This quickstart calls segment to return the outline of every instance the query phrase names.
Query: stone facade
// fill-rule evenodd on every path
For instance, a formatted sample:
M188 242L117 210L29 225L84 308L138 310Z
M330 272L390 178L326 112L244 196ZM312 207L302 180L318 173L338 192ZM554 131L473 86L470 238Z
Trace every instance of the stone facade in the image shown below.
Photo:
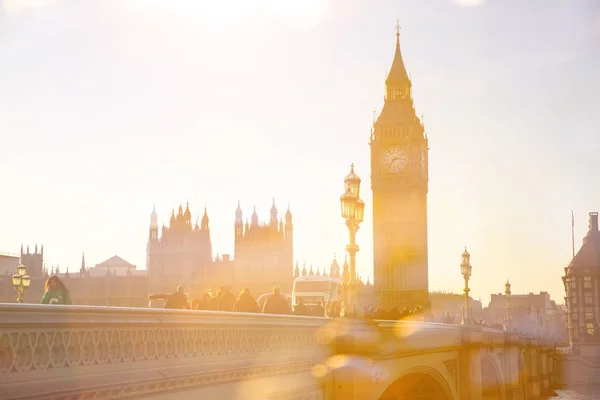
M29 303L39 303L44 293L45 280L51 275L56 275L64 282L70 293L74 305L114 306L125 307L148 307L148 288L146 270L137 271L135 266L117 256L114 256L104 262L90 268L85 267L85 257L82 257L82 265L78 272L70 272L67 268L66 272L60 272L57 268L53 268L49 271L45 271L43 275L31 276L31 285L24 293L24 302ZM0 278L0 302L15 302L17 295L12 285L11 274ZM22 262L27 268L28 274L31 267L27 264L32 260L25 257ZM43 266L43 259L35 260Z
M565 269L565 275L563 279L566 294L567 320L570 341L573 346L583 342L595 342L600 346L600 234L598 222L598 212L591 212L589 216L589 230L583 240L583 244L570 263Z
M565 345L568 343L566 324L566 317L563 311L550 297L549 293L545 292L541 292L538 294L531 293L522 295L516 294L511 295L509 299L510 329L519 331L521 333L526 333L534 337L538 336L552 338L554 343ZM505 294L500 293L496 294L491 294L491 299L489 305L483 311L483 318L489 323L497 322L501 324L506 324L507 313L506 309L507 303Z
M228 254L218 255L213 260L209 221L206 209L201 219L193 225L191 219L192 214L188 205L184 210L181 205L177 213L173 209L169 226L162 225L159 236L158 217L156 211L152 211L147 250L148 289L152 293L172 293L178 285L184 285L191 298L198 298L207 290L217 291L220 286L231 286L235 293L247 286L256 296L271 291L274 286L279 286L285 292L291 291L293 280L293 231L292 214L288 208L284 220L278 217L278 212L273 201L269 223L260 223L255 208L250 221L244 222L240 203L235 213L234 232L235 251L233 260Z
M168 226L163 224L159 234L158 218L156 210L152 210L147 247L147 265L149 292L154 293L172 293L178 285L185 284L188 292L194 295L198 295L207 289L207 278L213 263L209 221L206 209L201 220L192 225L192 214L187 204L185 212L180 204L177 214L173 209Z
M284 293L291 293L293 278L293 227L292 214L289 207L284 218L279 217L274 199L270 211L270 218L268 223L260 223L255 206L249 223L246 219L245 225L243 219L243 212L239 203L235 215L235 239L234 282L239 285L248 287L257 295L271 291L274 286L279 286Z
M398 31L395 54L391 69L386 81L385 102L381 113L374 123L370 139L371 155L371 184L373 195L373 219L374 283L380 302L384 307L426 305L428 301L427 195L428 191L428 142L422 122L416 115L412 97L412 85L405 68L401 53Z
M0 391L3 399L116 399L138 397L144 398L277 400L320 399L320 383L311 372L331 356L329 344L334 327L324 318L235 313L220 313L182 310L118 309L111 307L69 307L61 306L0 304L0 313L3 317L0 333ZM373 321L379 352L370 353L366 372L375 378L360 385L369 392L360 399L429 398L453 400L461 398L536 399L551 388L554 374L555 354L553 350L533 340L504 332L452 325L404 322ZM418 392L423 395L432 384L442 388L437 397L405 396L405 391L428 376L427 385L421 385ZM348 381L339 375L330 382L347 387ZM346 367L357 368L347 362Z
M32 277L42 276L45 272L43 262L43 244L38 251L37 243L34 248L33 252L30 251L30 247L28 245L25 250L22 244L19 255L5 254L0 254L0 276L8 276L14 274L19 263L19 259L26 266L28 275Z

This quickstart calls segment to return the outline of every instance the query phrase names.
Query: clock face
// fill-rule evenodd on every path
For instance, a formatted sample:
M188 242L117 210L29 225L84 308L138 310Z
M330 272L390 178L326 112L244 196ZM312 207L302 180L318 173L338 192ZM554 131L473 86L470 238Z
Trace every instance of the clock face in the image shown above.
M396 147L391 147L386 150L382 153L381 160L382 166L388 171L393 173L397 173L402 171L406 168L407 162L407 152L404 148Z

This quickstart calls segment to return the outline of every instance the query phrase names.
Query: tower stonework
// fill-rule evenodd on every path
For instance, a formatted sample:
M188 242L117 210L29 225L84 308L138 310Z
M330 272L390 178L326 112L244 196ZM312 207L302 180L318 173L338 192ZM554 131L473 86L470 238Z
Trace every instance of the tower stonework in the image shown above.
M147 263L149 290L153 293L168 293L174 291L177 285L186 285L186 289L196 295L206 289L207 277L213 264L211 239L207 213L205 209L201 222L193 224L191 212L187 204L185 210L180 206L178 212L172 211L169 227L162 225L160 236L156 211L152 209L147 248Z
M42 277L45 273L44 269L43 256L44 252L43 248L43 244L39 251L37 244L36 244L32 253L28 244L26 248L26 252L21 245L20 256L21 262L26 266L28 275L32 277Z
M428 298L427 208L428 178L428 142L422 122L416 115L412 97L412 85L403 62L400 46L400 35L398 26L395 53L391 69L385 83L385 101L381 113L374 123L370 141L371 155L371 185L373 196L374 281L377 299L383 306L427 304Z
M290 293L294 277L293 260L293 221L292 214L288 207L285 217L279 219L274 199L270 211L269 223L260 223L255 208L251 217L251 223L243 225L243 214L239 202L237 208L234 228L235 232L234 273L234 282L242 287L248 287L256 296L271 291L274 286L278 286L285 293Z

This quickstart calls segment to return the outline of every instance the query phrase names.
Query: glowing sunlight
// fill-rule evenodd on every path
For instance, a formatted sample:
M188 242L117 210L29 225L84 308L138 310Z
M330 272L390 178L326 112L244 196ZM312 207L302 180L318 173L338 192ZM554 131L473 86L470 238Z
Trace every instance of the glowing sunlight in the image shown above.
M220 1L198 0L124 0L124 5L129 8L137 10L165 12L182 19L197 23L198 28L225 33L236 28L261 23L266 20L273 20L282 22L293 28L310 28L319 22L326 12L329 0L308 0L283 2L275 0L224 0Z
M14 14L19 13L28 9L28 8L50 6L56 4L56 0L4 0L4 6L7 12Z

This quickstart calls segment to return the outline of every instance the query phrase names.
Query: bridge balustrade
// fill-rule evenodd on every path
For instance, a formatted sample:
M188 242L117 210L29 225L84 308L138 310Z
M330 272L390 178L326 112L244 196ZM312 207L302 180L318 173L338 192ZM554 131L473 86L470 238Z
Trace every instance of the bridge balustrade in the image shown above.
M323 318L201 311L74 306L0 304L0 391L2 399L57 399L146 398L183 400L187 398L300 399L322 399L324 391L310 371L330 355L326 342L328 319ZM371 392L374 399L392 398L410 382L414 390L422 390L424 381L419 376L428 376L439 385L439 392L449 399L474 398L471 393L500 393L505 398L535 398L549 385L554 352L546 348L538 348L535 342L512 333L468 327L408 321L377 321L382 350L372 359L385 373L373 379ZM490 363L487 369L472 361L474 357ZM486 392L486 379L491 379L493 388ZM491 371L492 378L483 376Z

